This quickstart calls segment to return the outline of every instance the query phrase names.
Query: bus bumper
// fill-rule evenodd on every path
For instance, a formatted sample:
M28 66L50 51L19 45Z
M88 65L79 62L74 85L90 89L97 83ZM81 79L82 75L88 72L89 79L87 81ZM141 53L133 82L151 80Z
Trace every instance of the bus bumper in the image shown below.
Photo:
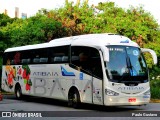
M119 105L117 106L126 105L133 106L144 105L148 104L150 101L150 96L132 96L134 97L128 96L124 97L112 96L106 96L105 100L104 101L104 105L109 106L115 106Z

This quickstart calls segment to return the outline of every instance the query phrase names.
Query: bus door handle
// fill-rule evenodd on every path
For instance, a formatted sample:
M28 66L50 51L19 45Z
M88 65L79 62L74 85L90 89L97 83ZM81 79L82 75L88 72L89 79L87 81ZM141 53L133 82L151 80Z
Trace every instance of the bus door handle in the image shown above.
M55 82L55 80L52 81Z
M99 91L97 91L97 94L99 94Z
M42 82L42 78L40 81Z

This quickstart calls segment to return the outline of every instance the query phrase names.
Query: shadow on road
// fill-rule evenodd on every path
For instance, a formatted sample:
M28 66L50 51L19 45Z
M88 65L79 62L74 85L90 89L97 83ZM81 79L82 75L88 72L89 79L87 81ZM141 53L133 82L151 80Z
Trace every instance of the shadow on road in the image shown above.
M118 106L114 107L104 106L98 105L86 104L82 104L80 108L78 109L83 110L93 110L97 111L112 112L116 112L131 111L143 110L145 108L142 106ZM49 98L37 97L27 96L25 96L20 100L19 101L29 102L36 103L51 105L57 106L68 107L67 102L65 101L58 100ZM6 95L5 94L4 99L11 99L16 100L15 96L13 95Z

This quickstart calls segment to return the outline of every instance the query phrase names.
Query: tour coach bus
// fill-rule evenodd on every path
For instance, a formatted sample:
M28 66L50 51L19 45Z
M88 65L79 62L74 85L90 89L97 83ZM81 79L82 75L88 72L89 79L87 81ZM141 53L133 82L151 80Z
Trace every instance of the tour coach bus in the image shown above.
M156 53L152 50L138 47L138 44L132 41L127 37L115 34L103 34L92 34L75 36L57 39L51 41L47 43L10 48L6 49L4 53L3 59L2 82L2 89L9 92L14 92L17 98L21 98L23 95L27 95L44 97L57 99L64 100L68 101L69 105L76 107L81 103L86 103L104 105L108 106L125 105L143 105L148 103L150 99L150 90L148 69L146 63L143 52L148 52L152 54L153 60L156 65L157 59Z

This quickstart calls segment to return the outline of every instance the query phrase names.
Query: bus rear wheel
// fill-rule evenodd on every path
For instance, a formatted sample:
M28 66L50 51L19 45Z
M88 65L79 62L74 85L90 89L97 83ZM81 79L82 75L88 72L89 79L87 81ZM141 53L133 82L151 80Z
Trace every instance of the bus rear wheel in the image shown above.
M19 87L18 85L15 89L15 95L17 99L21 99L22 97L22 93L20 85Z
M80 106L80 102L81 104L80 100L80 96L78 91L76 90L71 91L69 92L68 101L68 105L74 108L79 108Z

